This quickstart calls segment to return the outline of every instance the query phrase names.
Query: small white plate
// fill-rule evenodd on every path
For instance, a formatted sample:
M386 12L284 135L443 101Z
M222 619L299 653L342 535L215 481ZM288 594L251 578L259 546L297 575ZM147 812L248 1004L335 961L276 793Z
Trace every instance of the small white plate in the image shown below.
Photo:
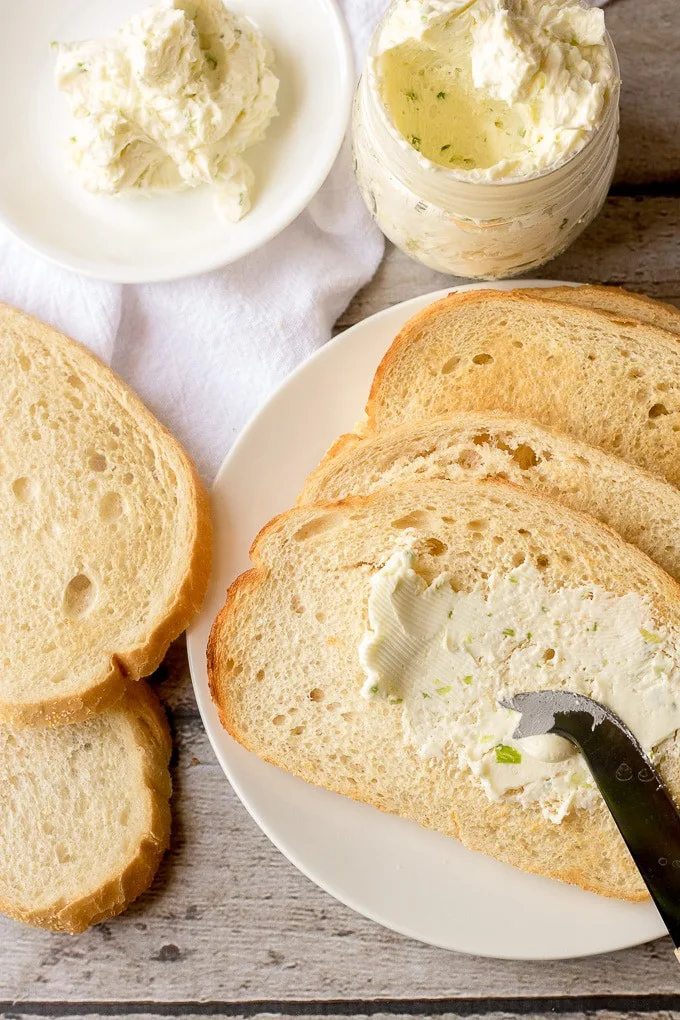
M361 415L376 366L404 321L449 290L418 297L370 317L321 349L286 381L241 435L218 474L212 493L216 542L214 574L204 608L188 634L189 661L198 705L215 753L236 792L256 822L287 858L315 883L352 908L387 927L430 944L477 955L532 960L576 957L622 949L666 934L664 927L652 903L634 904L608 900L564 884L532 876L468 850L454 840L308 784L259 760L236 744L222 728L208 691L205 654L210 628L232 579L250 565L248 551L252 539L269 518L292 505L307 474L340 433L349 430ZM519 287L551 285L551 281L521 281ZM492 286L512 289L513 284L496 283ZM456 288L462 290L488 286L483 284Z
M348 123L353 85L352 62L344 25L333 0L229 0L229 8L250 18L272 43L276 54L276 70L280 80L279 115L271 124L265 140L246 153L257 179L251 212L235 225L218 220L209 187L170 196L110 198L88 194L67 168L64 152L73 124L65 96L59 93L54 82L55 56L49 43L108 35L151 0L0 0L0 120L3 132L3 150L0 165L0 221L31 248L55 262L84 274L118 282L145 282L174 279L204 272L232 262L272 239L304 209L324 181L339 150Z

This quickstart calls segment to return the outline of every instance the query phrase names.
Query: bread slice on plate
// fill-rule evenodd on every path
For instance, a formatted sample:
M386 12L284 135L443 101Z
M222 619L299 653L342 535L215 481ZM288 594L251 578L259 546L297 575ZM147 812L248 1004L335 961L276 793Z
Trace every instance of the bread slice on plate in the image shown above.
M454 592L483 591L494 571L504 578L523 564L538 571L550 592L595 585L616 596L636 592L646 605L655 625L675 634L680 626L680 589L657 565L606 527L562 505L506 483L483 481L422 481L331 504L301 506L278 517L264 528L252 547L253 568L235 580L213 628L208 648L209 685L223 725L238 742L264 759L308 781L456 837L467 846L525 870L570 882L605 895L635 900L645 898L646 891L609 814L595 790L591 808L572 808L558 825L536 809L510 799L490 800L476 775L461 766L451 742L438 757L423 756L406 737L399 698L367 700L362 691L366 681L359 650L369 626L368 605L371 582L402 542L409 542L416 555L416 572L428 583L448 571ZM659 767L675 796L680 798L680 751L673 735L663 744ZM530 670L517 681L524 690L546 684L544 668ZM537 662L560 661L563 649L558 637ZM496 695L466 687L476 699Z
M211 534L208 497L187 455L126 385L89 352L50 327L7 306L0 306L0 524L3 536L3 570L0 579L0 662L0 719L19 725L76 721L115 702L128 682L155 670L172 640L185 628L203 600L210 568Z
M171 784L168 770L171 742L164 711L144 682L132 685L117 705L83 722L55 727L18 727L0 724L0 910L13 918L56 931L75 933L119 913L149 886L169 841Z
M361 434L368 434L462 410L501 410L518 417L535 420L661 475L674 484L680 484L680 344L675 334L605 312L516 293L484 290L450 295L420 312L405 325L382 360L372 385Z
M367 494L379 488L425 480L500 478L553 498L567 506L590 515L607 524L649 556L680 582L680 492L661 478L553 430L497 412L458 412L446 417L404 426L361 439L355 434L342 435L307 480L298 500L298 504L339 500L351 495Z
M574 287L570 286L561 286L544 288L514 289L514 294L533 298L537 297L600 310L608 312L623 320L630 320L658 327L680 335L680 310L673 305L615 286L583 285Z

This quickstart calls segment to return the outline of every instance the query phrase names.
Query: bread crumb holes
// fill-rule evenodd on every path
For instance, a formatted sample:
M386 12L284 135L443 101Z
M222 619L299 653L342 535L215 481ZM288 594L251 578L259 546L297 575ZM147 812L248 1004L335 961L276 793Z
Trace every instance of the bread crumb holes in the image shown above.
M109 491L104 494L99 503L99 514L101 519L105 522L109 522L117 520L123 514L123 503L119 494L114 491Z
M26 476L16 478L12 485L12 490L15 497L19 502L27 503L34 499L37 494L37 487L33 480Z
M94 601L95 589L91 580L86 574L78 573L68 582L64 594L64 610L67 616L74 618L84 615L89 609Z

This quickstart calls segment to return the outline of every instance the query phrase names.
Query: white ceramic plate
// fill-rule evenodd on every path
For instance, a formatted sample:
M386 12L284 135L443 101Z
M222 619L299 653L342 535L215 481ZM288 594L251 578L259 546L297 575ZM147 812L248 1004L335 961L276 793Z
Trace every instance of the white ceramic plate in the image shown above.
M246 154L257 178L252 210L238 224L227 224L217 219L208 187L175 195L116 199L89 195L67 169L63 150L74 130L66 101L53 84L55 56L49 45L51 40L68 41L108 34L152 0L0 0L0 120L3 132L3 149L0 164L0 220L32 249L62 265L88 275L121 282L143 282L173 279L206 271L231 262L259 247L286 227L306 206L328 175L347 128L353 84L352 64L344 25L332 0L229 0L230 9L249 16L274 45L280 82L279 115L272 123L265 140Z
M317 884L350 907L392 929L431 944L468 953L505 958L544 959L572 957L616 950L661 936L666 931L653 905L611 901L560 883L532 876L465 849L456 841L306 783L257 759L237 745L222 729L208 691L204 653L210 628L232 579L249 566L248 547L261 526L275 514L292 505L304 479L336 437L351 428L362 412L374 370L396 333L407 319L448 290L410 300L369 318L324 347L289 378L244 431L219 471L212 494L216 539L214 575L203 611L188 634L189 659L198 705L215 753L237 794L260 827L293 864Z

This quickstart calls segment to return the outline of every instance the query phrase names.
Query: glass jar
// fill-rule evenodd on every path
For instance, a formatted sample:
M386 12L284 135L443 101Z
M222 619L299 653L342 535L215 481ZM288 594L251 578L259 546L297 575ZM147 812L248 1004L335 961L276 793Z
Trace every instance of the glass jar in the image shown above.
M472 182L457 171L433 163L419 154L395 128L383 104L372 67L385 18L373 36L366 67L357 87L353 115L353 138L355 173L363 198L383 233L400 249L435 271L475 279L491 279L517 275L543 264L566 249L602 209L613 176L618 150L618 126L619 66L610 36L606 36L617 81L609 96L604 118L585 145L556 168L513 181Z

